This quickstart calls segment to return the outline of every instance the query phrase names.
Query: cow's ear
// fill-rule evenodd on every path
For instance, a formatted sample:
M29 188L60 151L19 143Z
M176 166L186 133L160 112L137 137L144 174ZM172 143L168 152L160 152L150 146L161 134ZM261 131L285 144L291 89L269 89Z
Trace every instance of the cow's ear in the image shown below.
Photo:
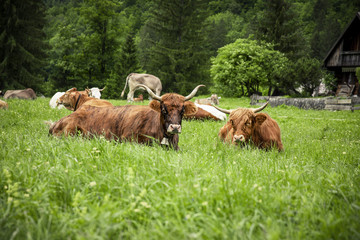
M152 100L149 104L149 107L158 112L161 112L160 106L160 102L156 100Z
M255 123L259 125L260 125L267 119L267 115L263 113L257 113L255 117Z
M74 88L69 89L68 92L78 91L76 90L78 89L74 87Z
M185 109L185 110L184 114L187 115L193 115L197 113L198 109L197 107L193 102L189 101L185 101L184 105Z
M91 90L87 88L86 87L85 91L88 96L92 95L91 94Z

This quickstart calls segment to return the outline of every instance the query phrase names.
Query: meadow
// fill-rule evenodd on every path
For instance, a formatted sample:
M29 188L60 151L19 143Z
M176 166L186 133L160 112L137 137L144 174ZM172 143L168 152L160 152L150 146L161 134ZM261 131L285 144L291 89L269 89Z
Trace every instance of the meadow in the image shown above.
M184 121L179 143L180 151L166 150L157 145L152 147L131 143L119 143L101 138L87 139L79 137L59 138L48 135L48 127L43 120L55 121L69 114L69 110L50 109L49 98L39 98L33 101L19 100L7 100L10 109L0 111L0 239L224 239L360 239L360 111L327 111L301 110L294 107L282 106L274 108L268 106L264 111L277 121L281 129L284 152L258 150L253 147L239 148L222 143L216 135L225 122L205 121ZM219 103L221 108L251 107L249 98L222 98ZM115 105L124 105L127 101L109 100Z

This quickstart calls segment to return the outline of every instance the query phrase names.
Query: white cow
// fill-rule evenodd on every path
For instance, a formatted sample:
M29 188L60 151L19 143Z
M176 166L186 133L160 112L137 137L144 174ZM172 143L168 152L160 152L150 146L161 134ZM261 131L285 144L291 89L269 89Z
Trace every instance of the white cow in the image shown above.
M195 105L199 108L201 108L206 111L210 113L214 116L218 118L220 120L225 120L227 119L226 114L216 109L215 107L208 105L199 104L195 103Z
M60 109L65 108L63 105L59 105L57 102L57 101L61 96L65 94L65 92L57 92L51 99L49 103L50 107L52 108L56 108Z
M62 105L57 103L57 101L61 96L65 94L65 92L57 92L51 99L49 103L50 107L53 108L57 108L59 109L66 108ZM102 92L105 88L105 87L102 89L96 88L98 87L92 87L89 92L89 96L92 97L100 99L101 95L101 90Z
M90 89L91 93L90 93L89 97L93 97L99 99L100 99L101 95L101 90L102 92L105 88L105 87L102 89L96 88L98 87L94 87Z

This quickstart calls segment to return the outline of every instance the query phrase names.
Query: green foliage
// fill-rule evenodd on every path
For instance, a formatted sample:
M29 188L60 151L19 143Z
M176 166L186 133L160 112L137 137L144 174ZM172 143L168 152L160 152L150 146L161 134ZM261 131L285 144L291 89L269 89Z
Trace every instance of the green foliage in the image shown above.
M302 27L300 23L298 15L294 8L294 4L290 1L286 0L259 0L254 8L256 11L252 25L256 39L266 41L274 44L274 48L279 51L286 54L287 57L291 60L295 60L306 54L308 45L304 36Z
M53 91L48 93L49 96L55 92L60 91L64 91L72 87L82 88L86 83L84 78L77 77L79 70L77 58L78 60L78 53L83 45L82 44L79 37L80 33L84 30L79 23L78 9L78 5L70 4L63 6L55 6L49 10L49 24L47 31L50 38L49 42L52 48L49 54L50 60L48 67L49 76L49 80L54 87Z
M218 49L238 39L252 36L259 41L264 41L274 44L274 49L281 52L296 65L299 59L314 58L322 60L333 44L360 8L360 1L350 0L297 0L293 1L287 0L215 0L207 1L181 0L166 2L158 0L151 1L141 0L42 0L17 1L3 0L0 5L0 89L32 87L37 92L50 96L57 91L63 91L71 87L77 88L110 86L122 89L127 74L132 67L122 66L134 61L135 71L148 72L161 78L165 92L173 91L186 94L197 84L205 84L209 87L200 89L202 93L211 89L210 66L210 57L215 56ZM282 77L275 77L275 82L269 82L267 87L260 85L257 90L265 92L268 87L270 93L273 88L279 88L283 82L285 73L281 73ZM311 84L298 79L289 85ZM112 89L108 96L118 98L118 91ZM137 55L139 66L135 62L133 55ZM131 32L131 39L126 39Z
M236 0L216 0L212 1L209 1L209 10L215 14L222 12L230 12L237 15L240 15L245 12L254 7L254 5L256 2L256 0L240 0L242 1Z
M275 151L263 151L252 147L240 148L221 143L217 135L224 122L204 121L183 121L183 130L180 136L180 152L168 151L158 146L150 147L132 143L118 143L98 137L90 139L78 137L58 138L49 136L44 120L57 120L69 114L68 110L51 109L48 105L49 98L39 98L33 101L9 99L9 110L0 112L0 239L203 239L357 239L360 233L359 219L360 195L359 155L360 111L325 111L303 110L286 106L275 108L267 107L264 111L279 123L282 133L282 139L285 149L282 154ZM223 98L220 103L222 108L249 107L249 98ZM126 105L125 101L110 101L115 105Z
M312 56L322 60L326 55L335 42L343 32L360 8L360 2L351 0L341 1L317 0L313 4L312 15L308 25L313 26L310 39L311 43L312 52Z
M114 71L119 46L125 29L124 23L121 23L122 15L117 12L120 7L119 3L110 0L104 1L97 1L89 0L78 4L70 2L55 6L49 10L52 15L51 21L54 21L52 25L57 27L60 31L54 31L50 28L47 32L55 34L51 36L50 42L53 48L51 53L52 59L50 67L49 65L50 79L55 88L53 92L74 87L81 89L88 87L104 87L111 72Z
M337 81L338 81L336 77L335 77L333 73L325 71L323 71L323 80L325 84L325 87L329 90L335 92L337 88Z
M84 23L87 27L84 38L83 44L85 44L83 52L83 56L87 59L82 59L82 62L86 63L85 69L89 86L100 86L105 84L104 79L106 79L110 73L109 68L111 68L114 61L114 53L118 44L116 40L116 35L118 32L117 26L116 11L119 6L115 2L108 0L103 1L91 0L86 0L80 10L80 15Z
M143 72L140 67L137 54L137 49L135 43L133 34L129 34L126 39L125 43L122 47L120 56L115 65L115 67L112 73L108 79L106 86L108 86L108 92L104 93L104 97L115 99L120 99L121 91L118 90L125 86L126 78L130 73L139 73Z
M46 50L49 48L45 41L45 35L43 29L45 22L45 9L42 0L31 0L27 1L15 0L5 0L0 2L0 89L4 90L11 89L21 89L31 87L36 91L40 91L46 74L43 68L46 62Z
M303 57L294 62L290 63L287 69L287 74L288 78L283 83L281 87L285 93L287 89L292 90L298 94L297 88L300 88L302 90L301 93L304 96L311 96L315 88L319 86L321 79L325 77L325 72L321 68L322 63L318 60L313 58L309 58Z
M204 36L200 30L203 28L203 23L206 17L206 1L202 1L181 0L166 2L156 0L151 10L151 17L145 24L141 31L141 38L142 43L140 45L143 69L149 73L155 75L161 79L164 91L168 92L172 91L187 95L197 84L204 84L208 83L208 54L205 47L204 40Z
M357 67L355 70L356 78L357 76L358 81L360 81L360 67Z
M260 86L270 88L277 85L282 82L285 77L283 74L288 63L287 59L283 54L278 51L274 50L272 45L264 42L259 42L249 39L239 39L232 43L227 45L219 49L218 54L215 58L212 58L211 75L215 83L214 89L225 96L250 96L251 94L259 91Z
M203 31L206 35L206 42L210 51L212 56L215 56L218 49L230 43L234 42L237 38L245 37L246 33L243 25L246 24L244 19L240 16L229 12L222 12L217 14L209 16L206 20L205 24L205 28Z

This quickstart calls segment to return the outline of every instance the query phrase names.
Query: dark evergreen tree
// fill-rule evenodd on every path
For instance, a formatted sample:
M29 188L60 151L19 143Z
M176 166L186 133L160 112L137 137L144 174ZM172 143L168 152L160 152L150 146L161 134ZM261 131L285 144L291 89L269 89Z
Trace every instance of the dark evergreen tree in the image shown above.
M239 15L247 11L253 7L256 2L256 0L212 0L214 1L209 1L209 10L213 13L217 13L229 11L230 12Z
M49 85L52 90L47 94L51 95L58 91L64 91L75 86L80 89L87 85L86 71L81 71L81 69L87 69L81 65L82 61L79 56L83 55L78 53L81 52L84 45L79 37L85 30L85 25L80 23L79 9L82 4L75 1L72 2L60 1L47 10L47 15L48 23L45 29L52 49L48 52L50 60L46 70L49 72ZM86 72L82 75L80 73L82 72Z
M121 22L120 5L118 2L107 0L102 1L90 0L81 1L79 0L57 2L48 12L49 26L47 30L52 48L50 52L51 60L49 65L50 79L55 91L68 89L74 87L81 89L88 87L102 87L107 84L107 80L114 70L120 47L120 43L125 40L123 35L124 27Z
M354 17L359 10L360 12L360 1L350 0L335 1L329 0L316 0L313 6L311 17L309 24L313 24L313 30L311 34L311 44L312 56L322 61L326 55L335 42L340 36L350 22Z
M120 74L121 74L125 77L129 74L133 72L137 72L141 71L141 70L138 59L136 47L133 34L129 34L126 39L125 43L122 47L119 64L120 64Z
M258 40L263 40L275 44L275 49L285 53L288 58L292 60L298 59L299 57L304 56L308 52L307 47L308 45L303 33L302 27L300 24L299 18L291 2L287 0L259 0L256 6L256 13L254 21L252 23L255 36Z
M117 36L116 31L116 12L118 5L110 0L104 0L100 1L96 0L86 0L80 9L80 13L87 27L85 31L85 47L82 51L82 56L86 56L82 60L84 61L87 74L88 85L93 86L101 86L105 84L104 80L108 78L114 62L114 54L119 44L116 39Z
M208 74L209 62L208 53L205 48L204 37L201 31L206 16L207 1L199 0L183 0L165 1L155 0L154 5L151 11L152 15L145 25L142 35L144 36L142 45L147 47L142 54L145 58L147 62L143 66L146 71L157 76L162 80L163 88L166 92L172 91L184 94L188 93L196 85L200 83L206 84L209 80L209 72Z
M227 40L226 35L229 31L228 26L223 19L220 19L219 23L215 23L215 21L213 21L209 24L207 34L207 44L209 45L209 49L212 53L212 56L216 55L217 50L222 47L228 43Z
M313 14L314 24L313 34L312 32L311 40L312 56L320 59L324 58L326 54L339 36L340 32L341 32L340 25L336 19L332 18L327 18L327 16L331 10L331 3L327 0L317 0L314 6Z
M122 47L120 56L115 65L114 69L107 82L108 89L104 94L104 96L109 98L116 99L120 98L120 93L122 92L118 90L123 88L125 84L126 78L130 73L137 72L142 72L139 64L136 47L133 34L129 34L126 39L125 43Z
M3 0L0 4L0 89L15 89L31 87L36 91L41 91L41 86L44 81L46 73L43 69L45 64L47 45L45 41L46 37L43 30L45 23L45 8L42 0Z

